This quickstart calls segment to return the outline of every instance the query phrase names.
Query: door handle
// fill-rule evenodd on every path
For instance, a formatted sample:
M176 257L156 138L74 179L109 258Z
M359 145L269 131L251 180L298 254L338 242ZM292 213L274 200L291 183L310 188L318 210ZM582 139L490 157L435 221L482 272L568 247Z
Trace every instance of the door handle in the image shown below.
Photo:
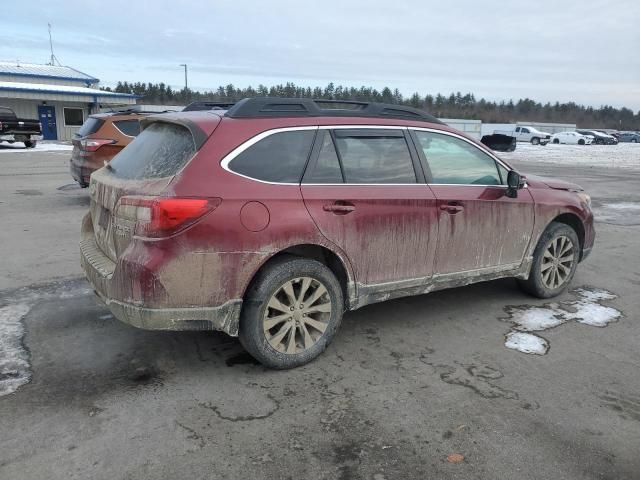
M447 213L454 214L464 211L464 207L459 205L451 204L442 204L444 205L440 205L440 209L447 212Z
M337 215L345 215L355 210L355 205L344 202L337 202L333 204L327 204L323 205L323 210L329 212L333 213Z

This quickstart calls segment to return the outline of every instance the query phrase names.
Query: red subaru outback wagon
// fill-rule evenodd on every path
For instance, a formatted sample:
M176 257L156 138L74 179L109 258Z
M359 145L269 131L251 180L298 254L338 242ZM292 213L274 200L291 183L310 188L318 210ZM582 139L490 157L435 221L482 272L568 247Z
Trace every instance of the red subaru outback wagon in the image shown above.
M590 198L576 185L539 177L523 177L479 143L450 128L423 111L393 105L353 102L330 102L305 99L254 98L242 100L228 110L189 112L151 116L142 121L143 132L105 167L90 176L91 207L82 224L81 263L91 284L118 319L140 328L175 330L220 330L239 338L246 349L263 364L277 369L304 365L324 351L339 327L343 313L374 302L504 277L515 277L526 292L545 299L563 292L595 241Z

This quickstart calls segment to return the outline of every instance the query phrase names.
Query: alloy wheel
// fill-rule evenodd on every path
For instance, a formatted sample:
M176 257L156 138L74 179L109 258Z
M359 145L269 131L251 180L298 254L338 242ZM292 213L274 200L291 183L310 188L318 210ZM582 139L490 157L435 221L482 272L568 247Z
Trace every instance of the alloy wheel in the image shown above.
M264 312L263 321L263 329L266 338L271 347L280 352L288 354L297 354L309 349L319 341L328 327L332 311L332 303L328 290L319 280L309 277L300 277L288 281L277 289L268 302Z
M575 250L573 242L569 237L562 235L551 240L544 253L540 269L543 284L548 288L554 290L563 285L567 280L570 277L575 259Z

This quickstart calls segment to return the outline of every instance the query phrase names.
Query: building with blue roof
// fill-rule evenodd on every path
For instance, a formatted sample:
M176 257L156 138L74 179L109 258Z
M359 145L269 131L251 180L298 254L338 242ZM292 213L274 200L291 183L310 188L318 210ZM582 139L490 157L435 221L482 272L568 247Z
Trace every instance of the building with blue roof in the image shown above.
M42 126L44 140L71 140L89 114L98 112L102 108L136 105L136 95L103 91L99 89L99 79L70 67L62 66L0 61L0 106L11 107L19 118L39 118Z

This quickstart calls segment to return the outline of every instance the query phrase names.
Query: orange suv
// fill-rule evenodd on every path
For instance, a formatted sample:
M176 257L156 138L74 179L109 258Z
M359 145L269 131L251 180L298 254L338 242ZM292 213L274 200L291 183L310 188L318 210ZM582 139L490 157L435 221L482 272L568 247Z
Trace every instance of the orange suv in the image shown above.
M70 161L70 171L73 178L83 188L88 187L90 175L95 171L101 168L134 139L140 132L140 125L139 120L149 115L150 112L126 111L111 113L91 114L76 134L72 142L74 147Z

